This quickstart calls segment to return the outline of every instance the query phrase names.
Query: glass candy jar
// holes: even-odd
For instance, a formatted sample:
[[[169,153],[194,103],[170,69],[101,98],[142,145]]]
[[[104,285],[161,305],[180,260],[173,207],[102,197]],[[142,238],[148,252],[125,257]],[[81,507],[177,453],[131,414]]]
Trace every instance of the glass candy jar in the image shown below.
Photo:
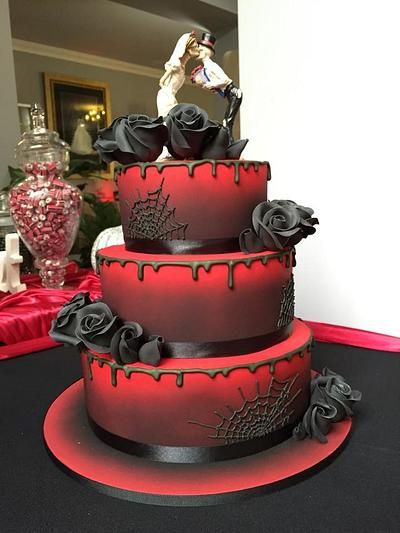
[[[26,175],[26,179],[11,189],[9,196],[10,211],[16,228],[22,240],[35,258],[34,264],[38,268],[42,281],[42,285],[47,288],[61,288],[64,283],[66,266],[68,262],[68,256],[78,231],[82,200],[79,189],[63,180],[62,175],[69,165],[69,145],[59,138],[58,133],[46,129],[44,113],[41,107],[36,104],[31,108],[33,130],[24,133],[16,148],[16,155],[18,163]]]

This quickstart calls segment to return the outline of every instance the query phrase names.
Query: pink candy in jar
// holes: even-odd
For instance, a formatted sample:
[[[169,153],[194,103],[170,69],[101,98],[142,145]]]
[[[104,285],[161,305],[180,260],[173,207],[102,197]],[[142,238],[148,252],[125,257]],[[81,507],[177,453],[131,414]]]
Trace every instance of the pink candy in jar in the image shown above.
[[[24,169],[27,176],[26,180],[12,189],[9,196],[10,210],[20,236],[35,258],[35,265],[39,268],[44,287],[58,287],[64,282],[65,267],[68,262],[67,257],[75,240],[78,229],[82,202],[79,190],[59,177],[61,164],[56,162],[33,162],[25,164]]]
[[[47,130],[44,125],[44,114],[39,106],[34,106],[32,113],[34,128],[31,132],[25,133],[17,148],[17,154],[21,167],[27,176],[25,180],[11,189],[9,196],[10,211],[20,237],[35,258],[35,265],[39,270],[43,286],[49,288],[60,288],[64,284],[65,268],[68,262],[68,256],[78,232],[82,203],[80,190],[62,179],[62,172],[67,168],[69,147],[65,142],[60,140],[57,133]]]

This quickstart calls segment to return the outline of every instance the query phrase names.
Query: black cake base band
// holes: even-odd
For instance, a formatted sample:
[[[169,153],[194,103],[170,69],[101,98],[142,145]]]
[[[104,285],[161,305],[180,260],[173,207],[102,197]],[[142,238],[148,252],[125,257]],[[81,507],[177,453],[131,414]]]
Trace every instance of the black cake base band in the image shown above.
[[[50,455],[61,469],[82,483],[104,494],[135,502],[159,505],[182,506],[204,506],[243,500],[253,495],[265,493],[288,486],[316,472],[331,461],[343,448],[350,433],[351,419],[334,424],[327,445],[313,440],[296,441],[291,438],[268,450],[243,458],[205,464],[170,464],[151,461],[121,452],[105,444],[92,431],[87,420],[82,379],[66,389],[53,403],[47,413],[43,428],[45,443]]]
[[[154,254],[167,254],[176,255],[180,254],[185,255],[230,253],[240,251],[239,239],[237,237],[233,238],[212,239],[202,240],[192,240],[174,239],[169,240],[151,239],[133,239],[125,236],[125,247],[127,251]]]
[[[291,333],[292,327],[289,325],[273,332],[263,335],[240,339],[222,341],[202,342],[165,342],[162,346],[162,356],[169,358],[203,358],[242,355],[263,350],[268,348],[287,339]]]
[[[219,446],[201,447],[190,446],[192,447],[169,446],[140,443],[119,436],[109,432],[100,426],[92,419],[88,416],[89,425],[97,436],[108,445],[120,451],[139,457],[154,461],[166,463],[190,464],[199,463],[207,463],[242,458],[266,450],[282,442],[290,437],[293,429],[299,421],[265,436],[242,442]]]

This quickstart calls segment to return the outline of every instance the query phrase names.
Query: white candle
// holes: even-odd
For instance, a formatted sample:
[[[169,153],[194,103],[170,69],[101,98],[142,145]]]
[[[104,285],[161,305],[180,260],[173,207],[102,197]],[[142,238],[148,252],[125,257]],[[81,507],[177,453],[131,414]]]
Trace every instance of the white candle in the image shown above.
[[[22,263],[23,259],[19,252],[19,238],[16,233],[6,234],[5,245],[5,251],[0,251],[0,291],[14,293],[22,291],[26,289],[26,285],[20,283],[20,264]]]

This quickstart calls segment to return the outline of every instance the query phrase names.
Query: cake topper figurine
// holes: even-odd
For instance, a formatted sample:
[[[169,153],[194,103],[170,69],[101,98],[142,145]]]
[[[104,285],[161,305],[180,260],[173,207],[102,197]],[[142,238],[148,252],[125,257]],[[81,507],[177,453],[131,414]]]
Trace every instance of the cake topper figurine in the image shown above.
[[[191,78],[192,82],[205,89],[214,92],[227,99],[228,103],[223,122],[223,124],[228,130],[230,143],[233,143],[233,126],[235,118],[239,110],[242,100],[242,91],[233,82],[216,62],[211,59],[215,52],[214,46],[216,41],[216,37],[210,33],[204,32],[200,40],[198,40],[198,59],[203,63],[191,71]]]
[[[206,90],[212,91],[227,99],[227,107],[223,121],[223,126],[227,128],[229,135],[229,142],[233,143],[233,125],[242,101],[242,90],[238,88],[224,71],[212,58],[215,52],[214,46],[217,38],[209,32],[203,32],[201,39],[197,39],[194,31],[181,36],[178,40],[171,56],[165,64],[165,72],[159,82],[160,88],[157,95],[157,107],[159,116],[166,117],[171,109],[178,104],[176,95],[185,82],[185,68],[188,61],[193,58],[198,60],[202,63],[191,71],[191,82]]]
[[[118,161],[122,166],[140,162],[162,161],[167,159],[184,160],[196,160],[209,159],[213,160],[240,159],[241,154],[247,144],[248,139],[233,140],[233,124],[242,100],[242,92],[233,83],[220,66],[211,59],[214,52],[215,37],[210,33],[203,33],[200,40],[196,39],[196,34],[192,31],[181,36],[178,40],[171,56],[165,64],[165,72],[159,82],[159,90],[157,96],[158,118],[152,118],[140,113],[133,113],[118,117],[107,127],[98,131],[98,137],[94,145],[104,162]],[[185,73],[186,63],[192,58],[202,62],[192,73],[192,80],[196,85],[226,98],[228,103],[223,123],[210,119],[206,111],[192,103],[178,103],[177,94],[185,82]]]
[[[169,112],[178,102],[176,98],[176,94],[185,82],[185,67],[190,58],[196,58],[199,54],[199,49],[194,31],[181,36],[178,40],[171,56],[165,64],[165,72],[159,82],[160,88],[157,95],[157,107],[159,116],[166,117]]]

